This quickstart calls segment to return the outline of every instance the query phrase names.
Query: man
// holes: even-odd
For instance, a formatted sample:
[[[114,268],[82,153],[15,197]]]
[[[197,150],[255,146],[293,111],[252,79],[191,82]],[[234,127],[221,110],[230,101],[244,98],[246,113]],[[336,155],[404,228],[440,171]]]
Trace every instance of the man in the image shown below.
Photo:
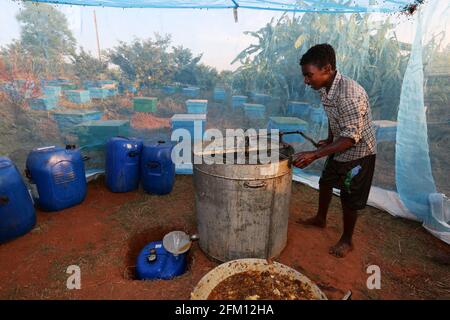
[[[299,222],[308,225],[325,228],[327,212],[331,200],[333,187],[340,189],[340,196],[343,213],[344,230],[340,240],[330,248],[330,253],[338,257],[343,257],[353,249],[352,237],[357,218],[357,212],[365,207],[368,198],[374,171],[375,163],[376,143],[374,131],[372,127],[371,111],[367,94],[363,88],[356,82],[342,75],[336,69],[336,59],[333,47],[328,44],[320,44],[310,48],[302,57],[300,61],[305,84],[319,91],[324,108],[328,117],[328,139],[319,141],[319,148],[314,151],[296,153],[293,164],[302,169],[321,157],[328,157],[319,182],[319,207],[315,217]]]

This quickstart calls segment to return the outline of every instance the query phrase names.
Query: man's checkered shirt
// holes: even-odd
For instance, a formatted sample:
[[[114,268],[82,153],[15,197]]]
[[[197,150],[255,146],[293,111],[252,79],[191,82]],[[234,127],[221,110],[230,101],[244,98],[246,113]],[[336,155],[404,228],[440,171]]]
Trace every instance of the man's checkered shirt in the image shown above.
[[[341,137],[345,137],[352,138],[355,143],[352,147],[342,152],[334,154],[334,160],[343,162],[355,160],[376,153],[376,142],[374,129],[372,125],[372,119],[369,101],[366,91],[357,82],[342,75],[336,70],[336,76],[327,95],[325,88],[320,89],[321,100],[327,114],[331,131],[335,140]]]

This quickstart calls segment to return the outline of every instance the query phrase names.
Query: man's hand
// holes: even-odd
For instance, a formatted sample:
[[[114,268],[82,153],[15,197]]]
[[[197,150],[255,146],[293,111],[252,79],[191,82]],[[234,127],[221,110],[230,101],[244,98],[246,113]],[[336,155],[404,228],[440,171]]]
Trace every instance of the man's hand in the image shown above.
[[[310,151],[308,152],[302,152],[298,153],[293,156],[294,160],[293,159],[293,164],[295,167],[304,168],[306,167],[318,158],[315,151]]]

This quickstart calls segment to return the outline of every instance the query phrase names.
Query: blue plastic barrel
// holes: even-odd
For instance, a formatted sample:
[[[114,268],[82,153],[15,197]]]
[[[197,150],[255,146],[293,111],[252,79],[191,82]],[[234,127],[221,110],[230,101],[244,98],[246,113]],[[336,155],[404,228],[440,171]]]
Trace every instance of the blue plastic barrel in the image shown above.
[[[108,142],[106,146],[106,157],[105,174],[107,187],[113,192],[128,192],[137,189],[139,185],[139,174],[140,154],[142,150],[142,141],[134,138],[118,137],[113,137]]]
[[[165,250],[161,240],[160,241],[152,242],[145,246],[138,256],[136,263],[136,278],[140,280],[163,279],[171,279],[184,273],[187,267],[187,254],[174,255]]]
[[[85,174],[84,162],[79,149],[69,146],[65,148],[54,146],[38,148],[32,150],[28,156],[26,164],[26,171],[31,183],[36,185],[38,198],[36,200],[37,204],[44,210],[49,211],[57,211],[79,204],[84,200],[87,190],[87,184]]]
[[[172,191],[175,179],[175,165],[172,161],[171,154],[173,146],[171,143],[167,143],[163,141],[159,141],[158,143],[149,145],[144,145],[142,150],[141,163],[141,180],[144,191],[150,193],[160,195],[168,194]]]
[[[19,172],[10,159],[4,157],[0,157],[0,243],[10,240],[25,234],[32,229],[36,222],[36,216],[31,197],[25,185]]]

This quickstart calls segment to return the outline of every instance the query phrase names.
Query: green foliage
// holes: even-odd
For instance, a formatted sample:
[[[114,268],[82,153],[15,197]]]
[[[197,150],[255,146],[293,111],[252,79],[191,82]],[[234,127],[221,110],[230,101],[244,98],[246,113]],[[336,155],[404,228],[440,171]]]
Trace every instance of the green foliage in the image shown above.
[[[87,52],[81,47],[79,54],[73,54],[72,58],[73,70],[75,76],[80,80],[88,80],[99,79],[108,72],[108,61],[102,61],[94,57]]]
[[[71,32],[68,27],[68,23],[65,15],[50,5],[25,2],[23,10],[16,17],[21,25],[21,36],[20,40],[21,44],[28,56],[33,57],[34,68],[38,74],[62,74],[62,69],[66,64],[64,59],[74,54],[75,50],[76,42]]]
[[[33,61],[32,57],[28,55],[26,49],[22,46],[21,42],[17,40],[13,40],[11,43],[1,48],[0,49],[0,57],[3,65],[5,69],[3,73],[8,72],[10,75],[20,77],[22,72],[35,74],[37,70],[35,71],[36,65]],[[12,81],[4,74],[2,74],[2,79],[7,79]]]
[[[202,55],[194,56],[191,50],[182,46],[172,47],[170,52],[170,36],[160,36],[156,33],[154,41],[150,38],[144,40],[136,39],[130,44],[122,42],[108,53],[111,62],[119,67],[127,80],[137,83],[139,87],[149,87],[176,82],[188,85],[197,85],[207,89],[213,88],[218,79],[219,75],[216,69],[200,63]]]
[[[172,55],[174,66],[174,70],[173,81],[181,83],[190,84],[197,84],[196,74],[198,71],[198,63],[203,55],[201,55],[194,57],[190,49],[179,46],[177,47],[172,47],[173,51]]]
[[[120,68],[124,75],[129,81],[136,82],[140,87],[144,86],[149,87],[153,84],[162,84],[172,77],[174,71],[171,56],[168,52],[168,48],[170,43],[170,36],[162,36],[155,34],[155,40],[150,38],[143,40],[139,39],[135,39],[129,44],[121,41],[118,46],[109,51],[109,56],[111,63],[115,64]]]
[[[330,43],[335,48],[337,56],[337,68],[344,74],[359,82],[368,91],[374,111],[375,118],[394,119],[397,113],[402,81],[408,57],[401,49],[393,31],[394,26],[387,20],[382,22],[377,26],[369,20],[371,16],[356,14],[351,15],[306,13],[299,17],[284,15],[277,21],[272,20],[266,26],[255,32],[246,32],[255,38],[256,42],[241,52],[233,62],[240,61],[241,65],[236,72],[233,86],[239,91],[247,92],[251,90],[263,91],[280,97],[284,100],[304,99],[314,103],[319,103],[317,95],[304,85],[299,64],[300,57],[312,46],[319,43]]]

